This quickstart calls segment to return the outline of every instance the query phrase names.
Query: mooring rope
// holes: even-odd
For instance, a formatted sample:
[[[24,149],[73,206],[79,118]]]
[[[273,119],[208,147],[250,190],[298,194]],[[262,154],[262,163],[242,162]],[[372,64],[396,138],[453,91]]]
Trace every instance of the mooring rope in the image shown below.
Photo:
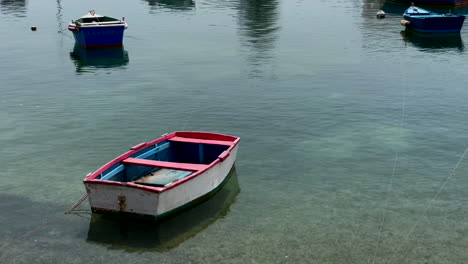
[[[393,164],[392,172],[389,183],[387,187],[386,198],[384,209],[381,222],[379,226],[379,230],[378,237],[374,253],[372,257],[372,263],[375,263],[375,259],[377,255],[380,246],[383,229],[387,216],[389,200],[390,200],[390,193],[393,187],[394,178],[396,173],[397,166],[399,162],[399,152],[398,145],[395,151],[395,156]],[[405,90],[404,90],[402,103],[401,110],[401,114],[399,128],[399,137],[401,140],[402,132],[402,128],[404,127],[406,111],[406,104],[407,90],[405,85]],[[368,259],[369,264],[370,259]]]
[[[454,168],[452,170],[444,180],[442,184],[435,195],[433,197],[428,203],[415,223],[407,234],[405,240],[404,238],[404,242],[408,242],[409,238],[421,221],[423,217],[425,217],[432,203],[436,200],[447,184],[450,179],[451,178],[452,178],[461,163],[468,152],[468,145],[460,157]],[[403,259],[405,259],[409,253],[413,251],[414,247],[413,248],[409,250],[403,255]],[[396,252],[398,252],[401,248],[404,243],[400,243],[400,245],[397,249]],[[393,260],[394,258],[390,259]]]
[[[68,30],[68,26],[64,28],[59,30],[58,33],[63,34],[64,34],[68,31],[65,30]]]
[[[69,214],[76,208],[88,197],[88,193],[86,193],[76,202],[75,203],[66,213],[65,211],[65,214]]]

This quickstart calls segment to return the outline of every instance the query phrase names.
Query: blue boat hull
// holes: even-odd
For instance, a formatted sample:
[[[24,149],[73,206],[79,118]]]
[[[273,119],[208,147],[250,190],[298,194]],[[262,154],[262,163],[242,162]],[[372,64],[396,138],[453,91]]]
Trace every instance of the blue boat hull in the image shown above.
[[[411,4],[413,3],[416,5],[448,5],[446,6],[460,5],[467,4],[468,2],[468,0],[390,0],[390,2],[395,2]]]
[[[73,33],[76,43],[82,46],[87,48],[98,47],[103,47],[122,46],[123,42],[123,38],[125,27],[123,26],[114,26],[110,27],[80,27],[78,31]]]
[[[465,18],[464,16],[454,16],[452,17],[448,16],[441,17],[443,16],[437,17],[420,17],[422,16],[417,17],[404,15],[405,19],[410,22],[408,28],[421,32],[432,33],[455,33],[460,32],[464,22]]]

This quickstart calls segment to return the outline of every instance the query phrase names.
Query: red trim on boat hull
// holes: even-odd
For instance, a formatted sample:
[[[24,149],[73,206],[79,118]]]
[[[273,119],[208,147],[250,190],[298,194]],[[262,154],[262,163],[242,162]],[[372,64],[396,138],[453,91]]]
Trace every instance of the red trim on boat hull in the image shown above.
[[[229,141],[216,140],[200,139],[189,138],[183,137],[175,136],[171,138],[170,137],[169,141],[182,142],[192,143],[207,144],[222,145],[227,146],[231,146],[233,142]]]
[[[100,168],[84,179],[84,184],[99,184],[135,188],[151,192],[160,193],[168,190],[193,179],[199,175],[212,168],[224,160],[224,158],[228,157],[231,151],[237,146],[241,138],[228,135],[205,132],[187,132],[174,132],[163,136],[147,143],[140,143],[131,150],[117,157]],[[213,141],[217,140],[225,142],[231,142],[230,147],[224,152],[214,161],[208,165],[202,170],[198,170],[187,177],[165,187],[148,186],[136,184],[131,182],[120,182],[96,179],[99,175],[117,163],[122,161],[141,150],[142,145],[143,146],[153,145],[177,136],[180,137],[195,139],[213,140]]]

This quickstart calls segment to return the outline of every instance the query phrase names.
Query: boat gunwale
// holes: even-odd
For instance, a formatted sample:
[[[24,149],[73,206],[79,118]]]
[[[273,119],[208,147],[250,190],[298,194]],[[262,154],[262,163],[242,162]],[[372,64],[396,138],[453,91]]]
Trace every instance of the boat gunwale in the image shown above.
[[[435,18],[453,18],[453,19],[457,18],[466,17],[463,15],[459,15],[451,14],[453,15],[439,14],[435,13],[428,15],[413,15],[405,13],[402,15],[406,18],[420,19]]]
[[[127,28],[128,26],[128,24],[124,21],[115,21],[111,22],[103,22],[79,23],[73,22],[69,24],[69,27],[84,28],[98,28],[107,27],[123,27]]]
[[[204,169],[196,171],[190,175],[167,186],[161,187],[141,185],[133,182],[122,182],[96,179],[99,175],[113,166],[118,163],[121,162],[132,155],[146,148],[176,136],[182,133],[193,133],[201,135],[229,137],[234,139],[229,148],[219,155],[220,156],[227,152],[230,155],[233,149],[237,146],[240,141],[239,137],[222,134],[207,132],[180,131],[176,131],[149,142],[143,142],[133,147],[128,151],[122,154],[104,165],[94,172],[88,175],[83,181],[84,184],[94,184],[111,185],[115,186],[137,188],[146,191],[160,193],[176,187],[201,175],[226,159],[219,157],[209,164]]]

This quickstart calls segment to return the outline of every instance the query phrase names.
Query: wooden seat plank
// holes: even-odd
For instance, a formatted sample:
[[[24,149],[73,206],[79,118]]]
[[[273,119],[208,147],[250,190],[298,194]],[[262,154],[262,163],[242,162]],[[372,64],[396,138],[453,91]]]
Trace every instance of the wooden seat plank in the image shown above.
[[[145,159],[131,158],[127,158],[122,161],[122,163],[126,164],[137,165],[153,167],[157,167],[182,170],[194,171],[198,171],[203,170],[209,166],[209,165],[202,164],[184,163],[171,162],[163,161],[158,161]]]
[[[213,140],[203,139],[189,138],[183,137],[175,136],[173,137],[168,139],[168,141],[181,142],[193,143],[206,144],[219,145],[230,146],[234,143],[231,141]]]

